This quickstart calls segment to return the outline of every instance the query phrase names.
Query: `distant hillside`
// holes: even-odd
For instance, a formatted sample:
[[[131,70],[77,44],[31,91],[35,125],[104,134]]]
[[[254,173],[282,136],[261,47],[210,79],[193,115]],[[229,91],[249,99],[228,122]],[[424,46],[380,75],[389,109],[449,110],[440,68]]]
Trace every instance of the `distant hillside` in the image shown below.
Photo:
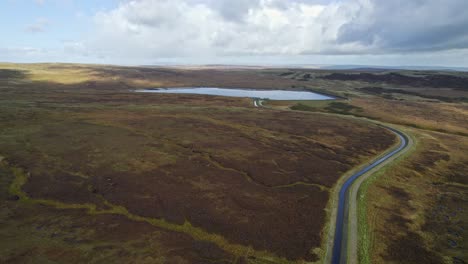
[[[393,70],[408,70],[439,71],[459,71],[468,72],[468,67],[455,67],[433,66],[383,66],[363,65],[330,65],[326,66],[319,67],[322,69],[339,70],[349,70],[370,71]]]

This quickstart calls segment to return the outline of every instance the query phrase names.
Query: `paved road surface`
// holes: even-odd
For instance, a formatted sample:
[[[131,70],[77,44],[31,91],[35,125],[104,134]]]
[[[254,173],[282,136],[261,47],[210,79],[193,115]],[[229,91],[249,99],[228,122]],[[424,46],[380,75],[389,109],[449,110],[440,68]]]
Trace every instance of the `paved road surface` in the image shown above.
[[[357,243],[357,241],[348,241],[348,233],[349,213],[349,207],[350,203],[349,192],[351,186],[358,178],[396,155],[408,147],[409,140],[405,134],[393,128],[383,126],[397,135],[400,140],[400,145],[392,151],[354,174],[346,180],[340,190],[338,203],[338,207],[334,240],[333,244],[332,261],[333,264],[340,264],[347,263],[347,259],[348,243]],[[263,106],[260,99],[254,98],[253,103],[255,107],[259,107]],[[352,239],[356,240],[358,236],[353,236]],[[354,249],[358,249],[355,245]]]
[[[403,150],[408,146],[408,138],[401,132],[395,129],[388,127],[384,127],[395,133],[400,138],[400,144],[397,148],[371,164],[351,176],[343,185],[340,190],[338,203],[338,207],[334,240],[332,256],[332,264],[338,264],[347,263],[347,256],[348,242],[353,243],[357,243],[357,241],[348,241],[348,230],[347,228],[349,220],[349,189],[356,179],[365,174],[371,170],[397,154]]]

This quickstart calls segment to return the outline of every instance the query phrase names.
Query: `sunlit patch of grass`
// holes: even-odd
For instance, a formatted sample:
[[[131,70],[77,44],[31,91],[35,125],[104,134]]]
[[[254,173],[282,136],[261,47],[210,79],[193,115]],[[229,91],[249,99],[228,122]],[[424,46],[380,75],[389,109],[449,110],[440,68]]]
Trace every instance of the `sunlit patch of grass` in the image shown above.
[[[468,124],[466,120],[468,116],[468,107],[463,104],[442,103],[422,102],[412,102],[387,100],[383,100],[378,98],[366,99],[359,98],[352,100],[352,104],[364,110],[359,114],[372,118],[382,120],[386,122],[398,124],[429,130],[468,136]]]
[[[82,67],[78,65],[71,65],[63,64],[64,67],[57,67],[57,64],[0,64],[0,68],[7,69],[15,69],[23,71],[27,74],[29,80],[31,81],[54,82],[58,83],[67,84],[78,83],[96,79],[95,72],[88,68]]]
[[[166,83],[157,81],[151,80],[133,79],[129,81],[129,84],[135,87],[148,88],[160,87],[164,87]]]
[[[159,81],[148,78],[138,78],[122,76],[116,73],[112,74],[113,66],[77,64],[57,64],[53,63],[39,64],[24,64],[4,63],[0,63],[0,69],[19,70],[24,72],[28,77],[28,82],[47,82],[63,84],[77,84],[92,81],[120,82],[124,82],[131,86],[144,88],[148,88],[164,86],[164,82]],[[103,74],[99,69],[106,69],[110,71],[106,74]]]
[[[22,187],[27,181],[28,176],[27,175],[22,169],[16,168],[12,168],[12,171],[15,177],[9,188],[9,190],[10,194],[18,196],[20,200],[24,201],[28,201],[30,199],[29,198],[25,192],[21,189]]]

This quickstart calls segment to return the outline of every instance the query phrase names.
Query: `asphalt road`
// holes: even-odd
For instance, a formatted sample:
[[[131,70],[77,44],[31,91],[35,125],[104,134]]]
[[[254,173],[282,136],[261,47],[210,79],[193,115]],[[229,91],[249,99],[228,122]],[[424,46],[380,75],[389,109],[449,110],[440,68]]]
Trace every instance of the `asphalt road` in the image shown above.
[[[399,137],[400,143],[398,147],[392,151],[354,174],[347,179],[341,188],[339,194],[338,207],[337,211],[335,233],[333,241],[333,249],[331,259],[332,264],[344,264],[348,262],[348,252],[350,243],[354,243],[351,248],[357,250],[357,230],[353,230],[354,236],[349,236],[348,224],[353,221],[350,218],[350,211],[349,206],[351,205],[350,194],[350,188],[357,179],[364,175],[367,175],[369,171],[381,165],[404,150],[409,146],[409,138],[403,133],[393,128],[381,125],[383,127],[393,132]],[[253,101],[254,107],[263,107],[262,100],[254,97]],[[357,217],[357,214],[352,214],[352,217]],[[354,219],[354,224],[358,221]],[[356,190],[360,187],[356,186]]]
[[[409,140],[403,133],[395,129],[388,127],[384,127],[395,133],[400,138],[400,145],[394,150],[352,175],[343,185],[340,190],[338,203],[338,207],[334,240],[332,256],[332,263],[335,264],[347,263],[347,259],[348,243],[357,243],[357,241],[348,241],[349,206],[350,205],[349,190],[351,185],[360,177],[399,153],[407,147]]]

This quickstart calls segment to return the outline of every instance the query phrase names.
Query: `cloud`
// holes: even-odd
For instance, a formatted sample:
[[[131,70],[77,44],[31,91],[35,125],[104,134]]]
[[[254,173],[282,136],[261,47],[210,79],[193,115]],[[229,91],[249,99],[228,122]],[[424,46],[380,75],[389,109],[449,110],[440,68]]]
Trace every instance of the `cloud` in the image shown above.
[[[35,3],[39,5],[43,5],[45,2],[45,0],[34,0]]]
[[[33,23],[26,26],[25,31],[31,33],[37,33],[44,32],[46,28],[49,24],[49,20],[45,18],[39,18]]]
[[[221,56],[322,54],[327,55],[362,54],[385,54],[468,48],[468,2],[464,0],[416,0],[412,1],[400,0],[347,0],[335,1],[313,0],[291,0],[287,1],[275,0],[183,0],[179,1],[159,0],[133,0],[121,3],[117,8],[96,14],[95,19],[96,32],[91,44],[103,54],[120,56],[149,57]]]
[[[228,0],[218,0],[216,1],[212,1],[213,8],[221,15],[223,19],[227,21],[238,22],[243,22],[248,15],[256,9],[260,7],[260,0],[238,0],[234,1]]]
[[[395,0],[390,1],[378,0],[372,1],[362,1],[357,15],[340,28],[337,40],[338,44],[348,44],[353,43],[373,48],[376,52],[414,52],[423,51],[468,48],[468,2],[464,0],[419,0],[415,1]]]
[[[317,58],[321,56],[327,60],[333,57],[358,59],[371,56],[397,61],[409,54],[417,54],[414,58],[425,61],[436,54],[442,54],[453,61],[456,57],[452,51],[457,50],[465,55],[468,48],[468,1],[461,0],[282,0],[122,0],[112,8],[99,11],[94,14],[91,28],[86,36],[72,42],[62,43],[64,53],[91,58],[102,58],[119,62],[146,62],[172,60],[178,57],[183,61],[211,58],[227,58],[223,61],[236,61],[240,58],[300,58]],[[46,31],[49,22],[43,19],[27,26],[25,30],[34,33]]]
[[[328,14],[336,9],[335,5],[326,6],[321,4],[290,1],[289,5],[283,6],[272,0],[250,1],[198,1],[139,0],[141,1],[127,1],[114,10],[98,13],[95,17],[95,38],[91,41],[92,45],[105,53],[126,54],[139,57],[146,56],[201,56],[208,55],[227,56],[258,54],[299,54],[305,50],[311,49],[318,52],[333,39],[337,29],[341,20],[332,20]]]

